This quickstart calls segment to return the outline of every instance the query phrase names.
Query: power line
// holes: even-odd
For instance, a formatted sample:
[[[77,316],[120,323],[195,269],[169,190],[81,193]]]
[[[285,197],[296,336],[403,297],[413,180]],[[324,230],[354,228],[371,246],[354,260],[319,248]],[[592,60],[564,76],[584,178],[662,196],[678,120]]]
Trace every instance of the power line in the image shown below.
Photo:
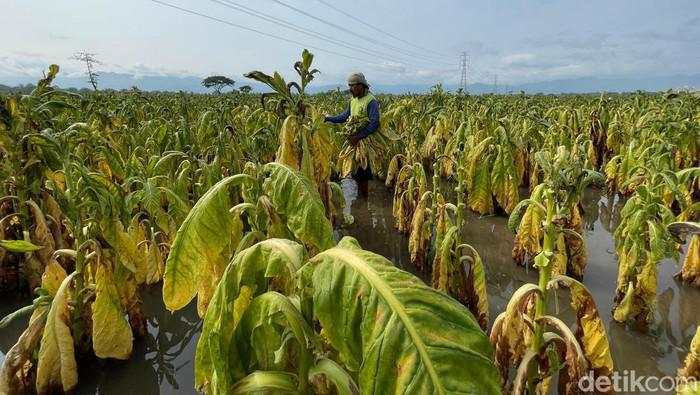
[[[342,57],[381,66],[381,64],[376,63],[376,62],[350,55],[343,54],[335,51],[316,46],[308,45],[298,41],[262,31],[208,15],[159,0],[149,0],[149,1],[168,7],[179,10],[186,13],[199,16],[211,20],[231,26],[279,40],[294,44],[303,47],[313,49],[317,51],[323,52]]]
[[[448,63],[431,58],[424,55],[411,52],[402,49],[389,44],[378,41],[370,37],[362,35],[344,27],[331,22],[329,22],[318,17],[303,10],[285,3],[279,0],[271,0],[274,2],[285,7],[308,17],[357,37],[361,38],[372,43],[389,48],[395,51],[406,55],[423,58],[434,63],[441,63],[447,66]],[[448,64],[452,66],[455,64]]]
[[[333,5],[323,0],[316,0],[334,10],[374,30],[404,43],[412,46],[418,49],[426,51],[445,58],[450,58],[450,56],[415,44],[401,38],[395,35],[381,29],[356,17],[353,15],[340,9]]]
[[[397,59],[386,56],[378,51],[346,43],[341,40],[338,40],[325,34],[309,29],[300,26],[282,19],[234,2],[229,0],[208,0],[234,10],[239,11],[252,16],[286,28],[303,34],[323,40],[327,42],[347,48],[355,51],[359,51],[371,56],[381,58],[393,62],[407,63],[402,59]]]

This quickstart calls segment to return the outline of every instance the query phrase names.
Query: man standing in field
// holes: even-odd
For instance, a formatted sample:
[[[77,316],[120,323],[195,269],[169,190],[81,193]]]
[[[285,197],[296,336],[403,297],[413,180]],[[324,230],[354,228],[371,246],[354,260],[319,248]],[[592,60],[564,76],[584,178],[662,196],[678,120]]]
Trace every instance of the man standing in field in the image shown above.
[[[363,125],[353,134],[348,136],[348,142],[354,147],[358,146],[359,141],[369,136],[378,130],[380,123],[380,118],[379,105],[376,99],[369,91],[369,85],[364,75],[359,72],[354,72],[348,77],[347,82],[352,96],[349,105],[343,113],[335,116],[326,116],[324,121],[336,124],[348,122],[348,119],[355,120],[367,118],[367,122]],[[372,179],[372,172],[371,168],[368,164],[366,169],[358,167],[351,177],[357,182],[359,195],[365,198],[368,196],[368,181]]]

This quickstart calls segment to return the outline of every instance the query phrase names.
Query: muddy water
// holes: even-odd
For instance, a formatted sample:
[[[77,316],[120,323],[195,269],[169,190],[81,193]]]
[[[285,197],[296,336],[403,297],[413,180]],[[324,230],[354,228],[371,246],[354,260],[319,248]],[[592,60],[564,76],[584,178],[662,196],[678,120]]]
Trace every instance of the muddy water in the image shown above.
[[[616,371],[635,370],[636,375],[657,376],[674,375],[686,354],[697,324],[700,310],[700,291],[676,284],[671,276],[680,268],[677,262],[668,259],[659,264],[657,322],[646,335],[612,322],[611,308],[617,272],[612,233],[619,218],[622,202],[611,200],[595,191],[588,191],[583,198],[588,261],[584,282],[594,296],[609,335]],[[160,287],[152,287],[142,291],[144,313],[148,316],[148,335],[134,344],[133,357],[127,361],[85,361],[81,366],[78,394],[194,394],[194,354],[201,327],[194,304],[174,314],[167,313],[162,303]],[[510,256],[514,236],[506,229],[506,218],[501,216],[481,217],[470,214],[462,237],[479,251],[486,265],[491,320],[504,309],[512,293],[525,282],[537,282],[537,271],[516,266]],[[393,196],[380,182],[370,183],[370,199],[358,198],[354,181],[343,181],[342,186],[348,202],[346,212],[354,216],[355,222],[339,230],[338,235],[353,235],[364,248],[386,256],[397,266],[414,273],[425,279],[426,275],[415,271],[408,259],[407,239],[394,230],[391,204]],[[0,330],[0,362],[27,323],[21,319]],[[549,310],[571,324],[574,319],[564,291],[560,291],[557,302]],[[24,305],[26,300],[7,298],[0,302],[0,316]]]
[[[700,290],[680,285],[672,278],[680,268],[680,264],[673,260],[664,260],[659,264],[656,324],[646,333],[635,331],[613,321],[611,310],[617,275],[617,264],[612,233],[619,221],[619,214],[624,202],[616,198],[609,198],[594,190],[587,190],[583,198],[585,236],[588,255],[588,263],[583,281],[594,297],[609,336],[615,368],[622,375],[625,370],[634,370],[636,376],[674,377],[687,353],[700,316]],[[514,264],[511,257],[514,235],[507,229],[505,216],[480,217],[469,212],[462,239],[476,248],[485,262],[491,321],[504,310],[513,292],[527,282],[537,283],[537,270],[520,267]],[[346,210],[354,216],[355,222],[344,231],[357,238],[363,247],[388,257],[397,266],[413,272],[426,280],[424,273],[416,273],[409,261],[407,238],[394,231],[391,202],[392,194],[378,182],[370,185],[370,199],[357,199],[354,183],[350,181],[342,184],[348,199],[354,199]],[[557,292],[558,303],[552,303],[549,312],[561,318],[570,325],[576,321],[569,305],[569,297],[564,290]]]

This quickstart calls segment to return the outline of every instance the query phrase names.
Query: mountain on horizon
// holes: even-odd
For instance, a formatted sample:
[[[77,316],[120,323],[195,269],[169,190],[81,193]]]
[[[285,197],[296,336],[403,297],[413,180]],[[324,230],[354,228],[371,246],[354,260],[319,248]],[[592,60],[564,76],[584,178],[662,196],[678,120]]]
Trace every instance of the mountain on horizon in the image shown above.
[[[466,91],[470,94],[481,94],[496,93],[503,94],[524,92],[530,94],[586,93],[605,92],[664,91],[671,89],[685,89],[696,90],[700,89],[700,73],[691,75],[674,75],[649,78],[609,77],[587,77],[551,80],[547,81],[497,86],[480,83],[469,84]],[[195,76],[138,76],[122,73],[105,72],[100,75],[99,88],[121,90],[136,87],[144,91],[184,91],[196,93],[204,93],[211,92],[201,85],[202,78]],[[404,94],[409,93],[428,93],[433,85],[423,84],[374,84],[371,89],[376,93]],[[58,75],[55,85],[65,88],[89,88],[84,77],[67,77]],[[5,77],[0,80],[0,86],[6,90],[23,85],[36,83],[36,79],[29,77],[21,77],[11,78]],[[309,92],[314,93],[345,88],[344,84],[330,85],[309,86]],[[247,85],[253,86],[254,92],[265,92],[267,87],[242,78],[237,81],[236,86]],[[457,85],[445,84],[442,89],[453,91],[457,90]]]

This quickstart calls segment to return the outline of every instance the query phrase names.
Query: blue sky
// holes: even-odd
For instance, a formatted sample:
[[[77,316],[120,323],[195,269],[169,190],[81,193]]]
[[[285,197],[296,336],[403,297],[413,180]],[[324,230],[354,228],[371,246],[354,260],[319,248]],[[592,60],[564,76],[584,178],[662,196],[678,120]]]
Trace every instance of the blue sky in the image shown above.
[[[364,0],[348,1],[326,0],[336,7],[418,46],[448,55],[442,58],[376,32],[315,0],[279,0],[362,35],[409,52],[421,52],[424,57],[408,56],[352,35],[290,10],[272,0],[224,0],[266,13],[350,44],[383,53],[381,58],[312,38],[228,8],[211,0],[161,0],[166,2],[279,36],[363,59],[349,59],[316,50],[316,66],[322,71],[317,84],[335,84],[351,70],[363,70],[371,82],[384,84],[429,83],[441,82],[452,84],[459,82],[458,59],[460,51],[467,51],[470,61],[469,81],[492,83],[495,74],[500,82],[511,84],[593,76],[648,78],[667,75],[700,73],[700,0],[662,2],[634,0],[580,1],[459,1],[455,0],[409,1],[387,0],[377,2]],[[243,73],[255,69],[264,71],[279,70],[291,75],[291,62],[299,57],[301,47],[172,9],[147,0],[106,1],[102,0],[35,1],[3,0],[0,24],[3,28],[3,38],[0,42],[0,84],[24,78],[34,80],[49,63],[60,63],[64,76],[80,75],[81,66],[69,58],[73,52],[82,49],[97,53],[102,63],[100,70],[138,75],[201,76],[215,73],[229,75],[241,82]]]

